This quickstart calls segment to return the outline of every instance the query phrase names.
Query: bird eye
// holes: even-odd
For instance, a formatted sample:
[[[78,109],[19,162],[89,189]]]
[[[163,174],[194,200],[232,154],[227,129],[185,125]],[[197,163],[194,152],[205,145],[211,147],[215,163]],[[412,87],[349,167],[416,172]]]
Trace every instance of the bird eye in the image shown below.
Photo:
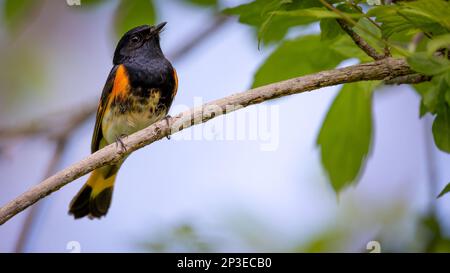
[[[131,42],[135,44],[140,42],[141,40],[142,39],[138,36],[134,36],[131,38]]]

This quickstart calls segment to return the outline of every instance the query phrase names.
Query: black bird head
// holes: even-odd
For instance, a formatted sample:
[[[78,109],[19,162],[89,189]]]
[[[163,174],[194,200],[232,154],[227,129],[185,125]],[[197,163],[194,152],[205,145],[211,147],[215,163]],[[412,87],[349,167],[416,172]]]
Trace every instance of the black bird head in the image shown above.
[[[147,25],[139,26],[132,29],[125,33],[118,43],[115,51],[114,56],[113,62],[115,65],[137,60],[144,58],[145,59],[149,59],[156,58],[164,56],[160,47],[160,42],[159,35],[162,31],[167,22],[163,22],[155,26],[151,26]]]

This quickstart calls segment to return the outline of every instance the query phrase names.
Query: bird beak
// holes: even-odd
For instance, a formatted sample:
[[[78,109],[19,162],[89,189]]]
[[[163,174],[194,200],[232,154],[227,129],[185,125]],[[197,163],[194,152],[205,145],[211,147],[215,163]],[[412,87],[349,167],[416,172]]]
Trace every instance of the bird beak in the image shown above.
[[[161,23],[156,26],[155,27],[153,31],[155,33],[159,33],[157,34],[161,33],[161,32],[166,24],[167,24],[167,22],[163,22]]]

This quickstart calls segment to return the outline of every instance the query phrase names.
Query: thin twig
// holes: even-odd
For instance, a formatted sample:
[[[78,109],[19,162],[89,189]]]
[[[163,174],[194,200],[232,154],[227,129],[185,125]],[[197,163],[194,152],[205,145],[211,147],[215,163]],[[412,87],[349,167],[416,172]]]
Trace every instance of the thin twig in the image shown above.
[[[382,35],[381,39],[384,41],[385,41],[384,48],[384,53],[383,57],[392,57],[392,54],[391,54],[389,45],[386,38]],[[365,18],[373,25],[379,29],[382,33],[382,27],[371,18],[367,16]],[[361,14],[365,15],[365,14],[361,8],[356,4],[352,2],[351,1],[350,5]]]
[[[0,224],[4,223],[41,199],[78,178],[102,166],[116,163],[131,153],[167,136],[197,124],[203,123],[218,116],[233,112],[238,109],[263,102],[268,100],[318,89],[323,87],[359,81],[382,80],[388,78],[393,78],[414,73],[404,59],[385,58],[379,61],[351,66],[344,68],[329,70],[260,87],[226,97],[189,110],[167,119],[155,123],[150,126],[131,135],[123,140],[124,149],[114,144],[109,145],[84,159],[62,170],[30,189],[0,208]]]
[[[359,4],[356,4],[352,2],[351,4],[350,2],[350,6],[354,8],[355,10],[361,14],[365,15],[365,14],[362,9],[357,5]],[[382,30],[381,26],[375,22],[375,21],[371,19],[373,18],[367,17],[365,17],[370,23],[379,29]]]
[[[375,60],[380,60],[386,57],[385,55],[379,53],[371,46],[358,34],[352,29],[352,26],[358,26],[356,20],[355,22],[352,18],[345,14],[325,0],[319,0],[324,6],[341,16],[341,19],[336,19],[339,24],[344,31],[350,36],[357,46],[361,48],[367,55],[371,57]],[[374,35],[369,31],[365,30],[364,28],[360,27],[360,29],[368,34],[368,35],[375,36],[376,39],[379,39],[379,38]],[[388,44],[386,40],[380,39],[383,43],[386,45]]]
[[[79,108],[74,112],[62,111],[58,111],[25,123],[24,124],[8,127],[0,128],[0,140],[6,139],[30,137],[31,136],[38,136],[43,135],[51,138],[65,132],[68,124],[72,126],[75,125],[79,126],[92,115],[96,112],[97,104],[90,103],[86,106]],[[78,124],[73,124],[75,122]]]
[[[350,36],[357,46],[361,48],[366,54],[376,60],[380,60],[386,57],[384,56],[386,55],[380,54],[371,46],[360,36],[357,34],[347,22],[341,19],[337,19],[337,21],[343,30]]]

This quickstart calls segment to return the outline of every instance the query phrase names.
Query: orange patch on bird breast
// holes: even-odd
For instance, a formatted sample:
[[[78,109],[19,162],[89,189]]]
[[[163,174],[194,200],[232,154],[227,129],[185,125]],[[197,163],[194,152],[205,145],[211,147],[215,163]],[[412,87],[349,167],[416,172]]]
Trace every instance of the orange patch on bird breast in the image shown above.
[[[113,97],[121,97],[126,95],[129,89],[129,79],[128,74],[124,65],[119,65],[118,69],[117,69],[112,90],[112,93],[111,91]]]
[[[178,87],[178,78],[177,73],[174,67],[173,69],[174,85],[174,89],[172,93],[172,99],[174,98],[177,93]]]

